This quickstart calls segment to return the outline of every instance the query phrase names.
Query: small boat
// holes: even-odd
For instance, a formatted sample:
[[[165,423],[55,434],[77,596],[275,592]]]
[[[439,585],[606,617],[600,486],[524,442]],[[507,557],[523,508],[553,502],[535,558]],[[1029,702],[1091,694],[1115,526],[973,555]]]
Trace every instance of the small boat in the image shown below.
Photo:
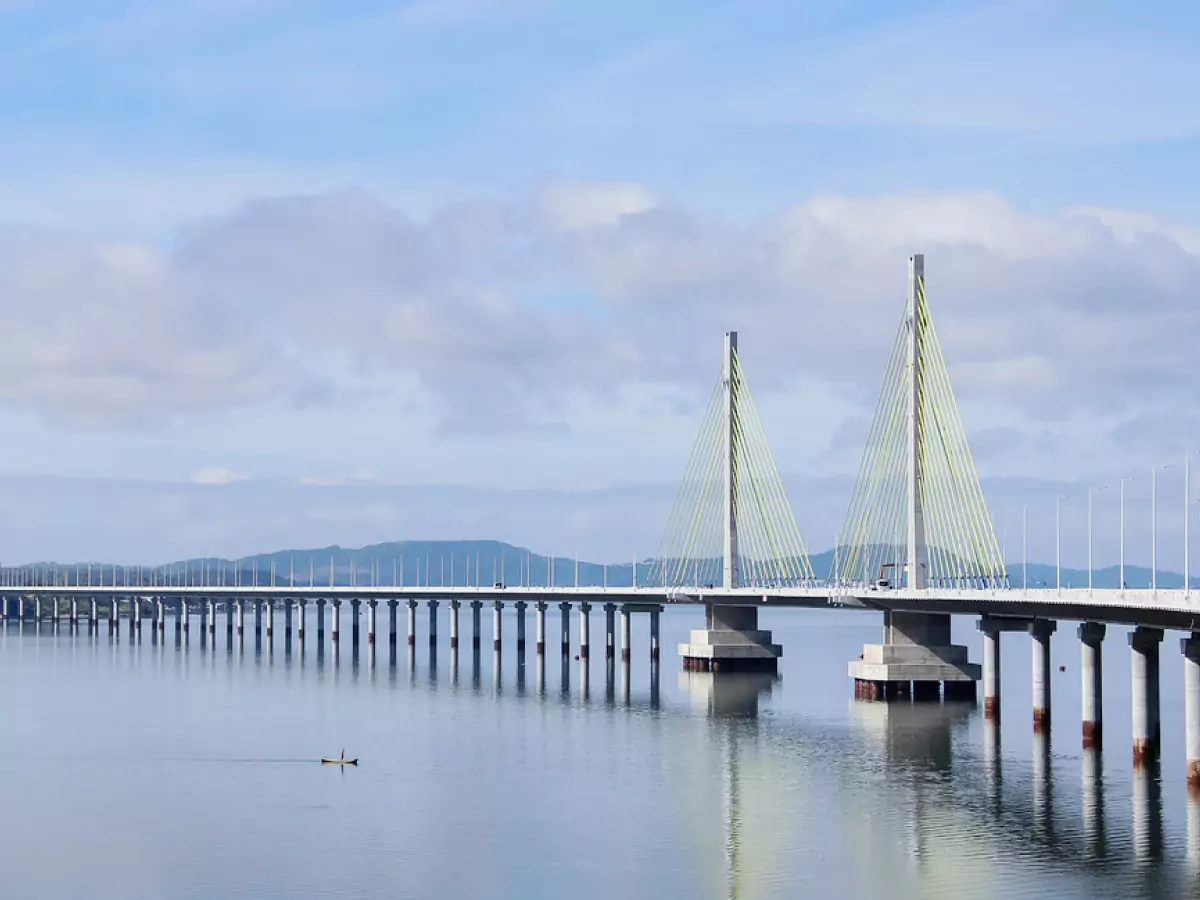
[[[349,759],[345,758],[344,748],[340,754],[340,758],[321,758],[321,764],[346,765],[352,765],[357,766],[358,762],[358,758]]]

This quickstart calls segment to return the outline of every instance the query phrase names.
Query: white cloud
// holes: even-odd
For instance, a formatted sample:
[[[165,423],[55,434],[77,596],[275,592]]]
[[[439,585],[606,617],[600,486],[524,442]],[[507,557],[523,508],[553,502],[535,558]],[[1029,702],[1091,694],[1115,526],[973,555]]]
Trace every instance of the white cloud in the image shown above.
[[[247,476],[223,467],[209,467],[195,471],[190,478],[191,483],[198,485],[227,485],[245,480]]]
[[[266,198],[183,231],[170,253],[139,244],[0,232],[0,296],[11,339],[0,400],[73,426],[128,427],[239,408],[336,402],[343,392],[373,392],[381,415],[394,410],[450,435],[481,431],[567,441],[584,405],[593,410],[632,394],[657,397],[660,412],[705,392],[711,383],[720,333],[739,329],[748,372],[760,396],[809,378],[853,400],[853,416],[869,409],[901,311],[908,253],[925,251],[930,302],[960,398],[968,406],[995,408],[975,420],[991,428],[1031,414],[1048,422],[1083,413],[1123,420],[1169,405],[1190,409],[1197,393],[1192,351],[1200,340],[1200,263],[1197,231],[1149,216],[1111,209],[1028,214],[990,193],[813,198],[743,225],[666,203],[634,184],[553,187],[524,204],[480,201],[446,207],[420,221],[362,191]]]
[[[639,184],[608,182],[562,182],[548,186],[542,193],[540,204],[542,216],[551,229],[570,230],[599,228],[618,224],[624,217],[648,211],[657,207],[659,202],[652,192]]]

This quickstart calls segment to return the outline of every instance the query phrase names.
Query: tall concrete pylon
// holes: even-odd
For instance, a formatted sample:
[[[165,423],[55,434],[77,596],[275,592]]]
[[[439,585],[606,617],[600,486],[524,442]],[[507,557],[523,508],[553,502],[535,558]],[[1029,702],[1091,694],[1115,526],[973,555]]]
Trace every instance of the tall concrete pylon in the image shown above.
[[[908,294],[906,303],[907,349],[907,477],[907,512],[906,583],[909,588],[926,588],[927,553],[923,505],[920,449],[923,444],[924,430],[921,397],[924,363],[920,338],[921,318],[918,314],[919,305],[924,302],[924,254],[915,254],[909,258]]]
[[[963,698],[972,697],[981,667],[969,662],[967,647],[951,644],[950,615],[896,611],[888,609],[887,594],[892,589],[923,590],[933,587],[976,587],[1004,583],[1004,567],[927,304],[923,254],[909,258],[908,287],[904,311],[885,373],[879,399],[837,549],[839,565],[833,579],[841,585],[858,585],[879,593],[872,596],[885,611],[883,643],[864,646],[863,656],[848,665],[862,699],[898,696]]]
[[[723,441],[723,522],[722,585],[725,589],[733,589],[740,586],[739,574],[736,483],[738,443],[736,433],[737,410],[736,369],[737,331],[730,331],[725,333],[722,379],[724,402],[724,420],[721,428]]]
[[[737,331],[726,332],[721,369],[666,527],[660,551],[648,583],[701,594],[715,585],[730,591],[770,587],[811,585],[816,578],[754,405],[739,358]],[[751,605],[712,602],[706,605],[707,629],[692,631],[691,642],[680,646],[687,667],[693,669],[774,669],[782,651],[757,624],[757,610]]]

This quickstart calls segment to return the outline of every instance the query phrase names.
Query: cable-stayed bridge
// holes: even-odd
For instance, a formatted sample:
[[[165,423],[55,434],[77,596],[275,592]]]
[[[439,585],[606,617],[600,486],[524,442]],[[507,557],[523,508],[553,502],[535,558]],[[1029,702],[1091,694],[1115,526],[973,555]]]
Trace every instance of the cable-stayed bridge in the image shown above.
[[[361,605],[367,604],[367,641],[375,643],[377,604],[387,603],[389,643],[397,642],[399,602],[408,604],[408,644],[415,644],[418,602],[429,603],[429,639],[437,642],[438,603],[448,603],[451,647],[458,647],[458,608],[470,604],[473,647],[481,646],[481,606],[491,603],[494,650],[502,648],[504,604],[515,605],[518,654],[525,649],[525,610],[534,606],[537,653],[546,652],[548,605],[560,605],[563,652],[570,648],[570,615],[577,614],[580,656],[589,656],[591,604],[604,604],[606,658],[617,656],[616,619],[620,612],[620,656],[629,660],[629,615],[650,615],[651,660],[659,661],[659,617],[665,604],[703,604],[708,621],[678,648],[688,669],[775,669],[783,650],[757,622],[762,607],[832,607],[883,612],[884,637],[848,665],[862,699],[975,699],[977,680],[984,681],[985,713],[999,717],[1000,634],[1026,631],[1032,638],[1034,727],[1047,728],[1050,715],[1050,636],[1059,620],[1078,620],[1084,676],[1084,741],[1098,744],[1102,734],[1101,651],[1106,622],[1131,625],[1135,758],[1154,759],[1158,745],[1158,652],[1165,628],[1190,632],[1182,642],[1186,665],[1189,780],[1200,789],[1200,633],[1200,604],[1191,592],[1187,532],[1190,515],[1190,473],[1185,473],[1183,588],[1144,590],[1014,586],[1005,565],[957,405],[926,295],[923,256],[910,258],[906,302],[884,371],[879,397],[827,579],[817,578],[751,395],[734,331],[726,335],[720,369],[648,578],[627,587],[509,584],[480,578],[478,561],[466,584],[423,584],[319,585],[313,573],[298,582],[295,573],[248,583],[239,576],[178,579],[168,570],[152,568],[109,580],[57,570],[51,580],[25,578],[24,568],[0,587],[0,614],[6,621],[48,618],[97,628],[102,611],[114,629],[124,604],[134,630],[149,613],[159,634],[172,610],[177,632],[186,638],[194,609],[208,635],[215,635],[218,606],[224,607],[229,640],[243,636],[248,602],[253,604],[255,637],[273,640],[275,610],[284,613],[283,640],[306,640],[306,604],[315,600],[317,641],[326,639],[326,605],[331,605],[328,634],[335,648],[341,637],[341,603],[349,601],[351,641],[359,643]],[[950,620],[954,614],[978,616],[983,639],[982,665],[970,661],[967,647],[951,643]],[[1090,572],[1091,524],[1089,502],[1088,553]]]

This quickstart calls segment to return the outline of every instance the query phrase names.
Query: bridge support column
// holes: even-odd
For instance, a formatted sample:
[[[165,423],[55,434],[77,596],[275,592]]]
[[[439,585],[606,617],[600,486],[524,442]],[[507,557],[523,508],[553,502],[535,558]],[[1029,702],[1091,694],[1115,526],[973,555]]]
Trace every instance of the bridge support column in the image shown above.
[[[70,610],[69,614],[70,620],[70,625],[73,627],[77,626],[78,622],[78,599],[76,596],[72,596],[70,600]]]
[[[630,630],[630,610],[628,604],[621,604],[620,610],[621,659],[623,663],[630,660],[631,639]]]
[[[324,598],[318,598],[316,602],[317,612],[316,618],[317,634],[317,641],[319,648],[323,648],[324,643],[325,625],[325,606],[326,602]]]
[[[215,643],[216,617],[216,603],[214,599],[210,598],[206,601],[207,615],[208,619],[207,626],[207,630],[210,643]],[[132,603],[134,617],[140,627],[140,602],[137,598],[133,598]]]
[[[700,671],[756,671],[775,672],[783,652],[781,646],[773,643],[771,632],[758,629],[758,609],[753,606],[734,606],[710,604],[706,606],[706,630],[692,630],[689,644],[679,644],[679,652],[683,656],[685,669]],[[623,637],[627,624],[624,606],[622,612]],[[627,652],[628,646],[622,645],[623,654]]]
[[[983,633],[983,647],[982,678],[984,686],[984,719],[999,719],[1001,702],[1000,685],[1001,662],[1000,645],[1000,630],[986,628],[987,620],[983,619],[977,625]]]
[[[1194,633],[1190,636],[1181,640],[1181,647],[1184,657],[1185,699],[1185,738],[1187,783],[1190,796],[1194,798],[1200,795],[1200,633]]]
[[[1139,626],[1127,636],[1131,649],[1133,749],[1134,767],[1141,769],[1157,759],[1160,743],[1159,708],[1159,680],[1160,644],[1163,638],[1163,630],[1156,628]]]
[[[547,604],[544,601],[538,600],[535,605],[536,654],[540,656],[544,655],[545,649],[545,625]]]
[[[408,632],[407,643],[410,648],[415,647],[416,627],[415,623],[418,601],[411,599],[407,601],[408,614],[407,618]]]
[[[389,622],[389,647],[393,648],[397,645],[398,637],[398,600],[393,598],[388,600]]]
[[[256,641],[260,641],[262,636],[262,600],[255,597],[254,602],[255,635]]]
[[[352,647],[356,649],[359,645],[360,637],[360,611],[361,599],[355,598],[350,601],[351,605],[351,617]]]
[[[35,602],[34,617],[35,621],[40,621],[42,617],[42,599],[39,593],[39,595],[35,597]]]
[[[458,648],[459,638],[459,611],[461,607],[461,601],[452,598],[449,602],[449,631],[450,649],[455,652]]]
[[[341,599],[336,598],[332,600],[331,623],[331,645],[336,647],[339,643],[340,639],[340,615]]]
[[[503,608],[503,602],[498,599],[493,602],[493,649],[498,652],[501,648],[502,632],[502,621],[501,617]]]
[[[273,639],[274,599],[270,598],[265,601],[266,633],[267,642],[271,643]]]
[[[244,635],[245,619],[245,600],[239,597],[236,601],[235,617],[236,621],[236,635],[240,642]]]
[[[604,604],[605,618],[606,650],[606,659],[611,660],[615,659],[615,621],[616,605],[610,602]]]
[[[561,655],[568,658],[570,654],[570,603],[563,601],[559,605],[561,616]]]
[[[652,664],[657,664],[660,659],[660,619],[661,613],[657,610],[651,610],[649,614],[650,618],[650,656]]]
[[[303,598],[297,599],[297,636],[298,644],[302,647],[305,639],[306,623],[306,606],[307,600]]]
[[[89,623],[90,629],[94,631],[97,627],[98,623],[98,606],[95,596],[89,598]],[[19,601],[22,605],[24,601]],[[19,613],[23,612],[20,608]]]
[[[179,622],[185,642],[189,632],[189,616],[190,612],[186,595],[180,599]]]
[[[435,599],[430,599],[428,603],[429,628],[428,641],[431,647],[436,647],[438,636],[438,615],[439,601]]]
[[[290,647],[293,628],[293,610],[294,602],[293,598],[288,597],[283,599],[284,613],[284,639],[285,647]]]
[[[523,657],[525,653],[526,641],[526,615],[527,603],[524,601],[518,601],[515,605],[516,611],[517,645],[517,652],[519,657]]]
[[[1082,739],[1084,749],[1099,749],[1102,745],[1103,713],[1102,672],[1102,646],[1106,630],[1105,623],[1086,622],[1077,626],[1081,649],[1082,724]]]
[[[579,655],[581,660],[587,659],[589,655],[590,631],[590,617],[591,605],[585,601],[580,604],[579,611],[579,639],[580,651]]]
[[[482,601],[475,600],[471,602],[472,614],[472,624],[473,628],[472,635],[472,644],[475,651],[479,651],[481,644],[481,617]]]
[[[884,643],[877,645],[866,645],[861,658],[849,663],[849,673],[855,680],[855,695],[861,699],[887,699],[911,696],[916,699],[937,699],[939,682],[948,700],[969,701],[975,700],[975,683],[981,677],[980,665],[969,662],[967,647],[951,643],[951,618],[949,614],[936,614],[884,611]]]
[[[155,626],[160,639],[164,636],[165,630],[165,620],[166,614],[164,600],[159,596],[155,601],[155,613],[156,617]]]
[[[377,602],[374,598],[367,601],[368,608],[367,619],[367,640],[369,646],[374,646],[376,638],[376,618]]]
[[[1039,620],[1032,621],[1029,627],[1032,643],[1031,664],[1033,720],[1034,731],[1039,734],[1049,730],[1051,721],[1051,650],[1050,645],[1051,635],[1056,631],[1057,623],[1051,620]]]

